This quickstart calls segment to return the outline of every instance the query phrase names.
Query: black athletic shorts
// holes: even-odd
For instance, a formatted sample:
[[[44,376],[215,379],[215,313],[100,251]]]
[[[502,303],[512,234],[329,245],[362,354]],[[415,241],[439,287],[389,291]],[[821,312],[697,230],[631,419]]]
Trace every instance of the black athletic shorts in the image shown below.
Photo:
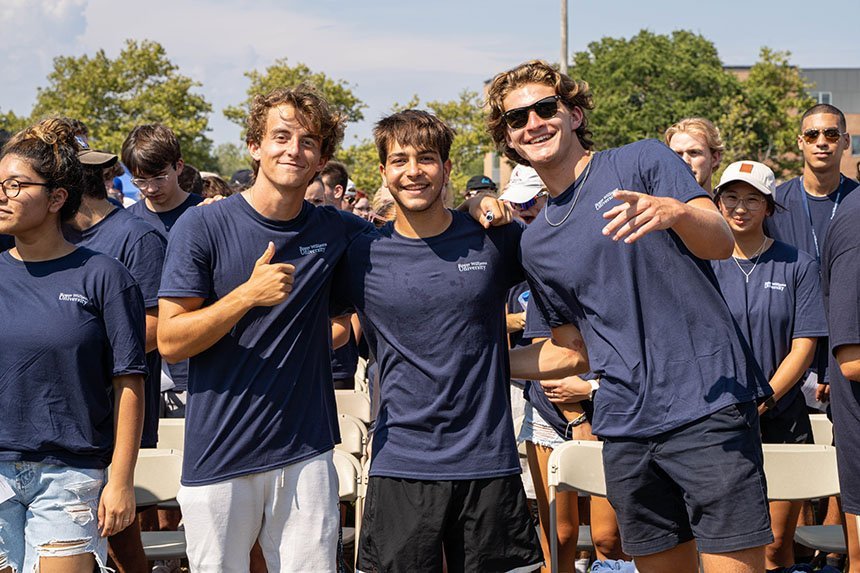
[[[695,538],[702,553],[725,553],[766,545],[773,541],[770,522],[757,408],[754,401],[726,407],[698,420],[650,438],[604,438],[603,456],[608,498],[617,515],[624,552],[635,557],[660,553]]]
[[[383,477],[370,477],[364,511],[356,570],[365,573],[442,573],[443,549],[448,573],[512,572],[521,573],[536,570],[544,561],[536,529],[532,522],[520,476],[513,475],[499,478],[447,481],[428,481]]]

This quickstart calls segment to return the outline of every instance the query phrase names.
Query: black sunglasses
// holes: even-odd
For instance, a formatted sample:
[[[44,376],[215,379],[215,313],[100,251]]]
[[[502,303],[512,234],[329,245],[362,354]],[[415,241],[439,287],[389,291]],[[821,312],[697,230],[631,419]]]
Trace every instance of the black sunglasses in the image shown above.
[[[503,113],[503,118],[507,125],[512,129],[518,129],[522,128],[527,124],[530,111],[534,110],[539,117],[546,120],[555,116],[558,111],[558,102],[561,98],[557,95],[553,95],[542,99],[528,106],[512,109]]]
[[[826,128],[822,130],[816,129],[807,129],[802,133],[802,137],[807,144],[812,144],[817,142],[820,133],[823,133],[827,142],[835,144],[843,134],[838,128]]]

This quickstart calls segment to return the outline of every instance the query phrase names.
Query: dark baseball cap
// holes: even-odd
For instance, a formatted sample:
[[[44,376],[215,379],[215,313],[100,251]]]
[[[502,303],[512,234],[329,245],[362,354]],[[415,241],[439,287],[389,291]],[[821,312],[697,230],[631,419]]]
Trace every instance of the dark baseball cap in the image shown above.
[[[118,155],[92,150],[85,139],[77,135],[75,138],[80,148],[77,155],[80,162],[85,166],[90,167],[105,168],[110,167],[118,161]]]
[[[491,178],[481,175],[476,175],[469,179],[466,185],[466,190],[469,191],[481,189],[487,189],[495,191],[498,188]]]

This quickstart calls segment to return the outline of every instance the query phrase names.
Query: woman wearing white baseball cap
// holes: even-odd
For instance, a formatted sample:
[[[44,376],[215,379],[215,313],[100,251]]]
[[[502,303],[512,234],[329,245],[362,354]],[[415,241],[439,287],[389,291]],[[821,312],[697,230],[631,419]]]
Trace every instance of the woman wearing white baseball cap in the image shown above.
[[[773,171],[764,164],[753,161],[739,161],[727,166],[715,191],[714,199],[734,234],[735,246],[732,258],[711,262],[722,292],[743,335],[774,392],[759,405],[760,425],[763,443],[812,443],[811,426],[799,382],[813,360],[818,336],[827,336],[817,263],[812,257],[794,247],[765,236],[764,221],[778,208],[773,197],[775,187]],[[766,549],[767,570],[794,565],[793,537],[801,503],[780,501],[769,503],[774,540]]]
[[[527,224],[531,223],[546,203],[548,193],[544,184],[533,168],[518,164],[512,171],[511,176],[503,194],[498,199],[506,202],[512,207],[515,215]]]

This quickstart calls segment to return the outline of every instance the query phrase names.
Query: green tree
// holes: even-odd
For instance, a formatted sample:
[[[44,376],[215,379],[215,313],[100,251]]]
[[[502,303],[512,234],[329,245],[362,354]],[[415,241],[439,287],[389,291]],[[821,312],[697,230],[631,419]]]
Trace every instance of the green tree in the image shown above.
[[[125,46],[116,59],[109,59],[102,49],[92,56],[70,57],[62,56],[55,58],[53,70],[48,77],[48,86],[39,89],[31,120],[35,121],[50,115],[63,115],[79,119],[87,125],[94,146],[117,153],[130,130],[138,124],[160,122],[171,128],[177,135],[186,161],[201,169],[213,169],[215,164],[210,154],[212,143],[206,134],[211,106],[203,96],[191,91],[200,84],[179,73],[177,67],[169,60],[163,47],[156,42],[127,40]]]
[[[214,155],[216,167],[216,172],[226,179],[230,178],[232,174],[239,170],[251,168],[251,159],[246,146],[233,143],[223,143],[216,146],[214,150]]]
[[[455,135],[450,152],[450,158],[452,162],[451,187],[457,199],[461,199],[468,179],[474,175],[483,173],[484,155],[492,149],[492,144],[484,122],[483,102],[476,92],[463,90],[456,99],[447,101],[430,101],[423,107],[418,97],[414,95],[408,103],[392,105],[392,112],[397,112],[405,109],[425,107],[455,130]],[[352,178],[360,188],[365,189],[362,185],[366,185],[371,192],[377,188],[380,182],[378,170],[378,154],[372,141],[367,140],[347,148],[337,156],[349,167]]]
[[[738,92],[738,80],[725,72],[714,44],[701,36],[688,31],[676,31],[669,35],[660,35],[644,30],[630,39],[604,38],[589,45],[587,51],[575,53],[571,75],[589,82],[597,105],[589,115],[597,149],[617,146],[648,137],[660,138],[666,127],[683,117],[701,116],[716,120],[724,98]]]
[[[262,73],[255,70],[244,73],[250,81],[246,100],[238,105],[229,107],[224,110],[224,115],[230,120],[244,128],[251,101],[256,94],[264,94],[276,88],[294,86],[304,83],[312,85],[350,122],[363,120],[362,110],[368,106],[355,96],[350,85],[342,80],[331,79],[322,72],[313,72],[303,62],[291,67],[285,58],[277,60]]]
[[[27,126],[28,122],[26,118],[17,115],[11,110],[4,113],[0,113],[0,129],[6,130],[11,134],[13,134]]]
[[[724,99],[724,112],[718,123],[726,145],[723,166],[740,159],[752,159],[769,164],[778,176],[797,173],[802,165],[802,157],[797,154],[796,136],[799,131],[798,114],[816,103],[807,91],[811,86],[804,81],[797,68],[789,63],[790,52],[775,52],[764,46],[760,52],[759,61],[750,68],[748,76],[740,82],[740,92]]]
[[[451,148],[450,157],[452,162],[451,187],[457,199],[461,201],[465,188],[465,184],[471,176],[484,173],[484,156],[493,149],[492,142],[486,128],[482,98],[475,91],[463,90],[456,99],[448,101],[429,101],[427,107],[436,115],[454,129],[456,134]]]
[[[335,158],[345,164],[352,180],[357,188],[372,196],[382,183],[379,171],[379,160],[376,147],[372,139],[366,139],[350,146],[340,149]]]

